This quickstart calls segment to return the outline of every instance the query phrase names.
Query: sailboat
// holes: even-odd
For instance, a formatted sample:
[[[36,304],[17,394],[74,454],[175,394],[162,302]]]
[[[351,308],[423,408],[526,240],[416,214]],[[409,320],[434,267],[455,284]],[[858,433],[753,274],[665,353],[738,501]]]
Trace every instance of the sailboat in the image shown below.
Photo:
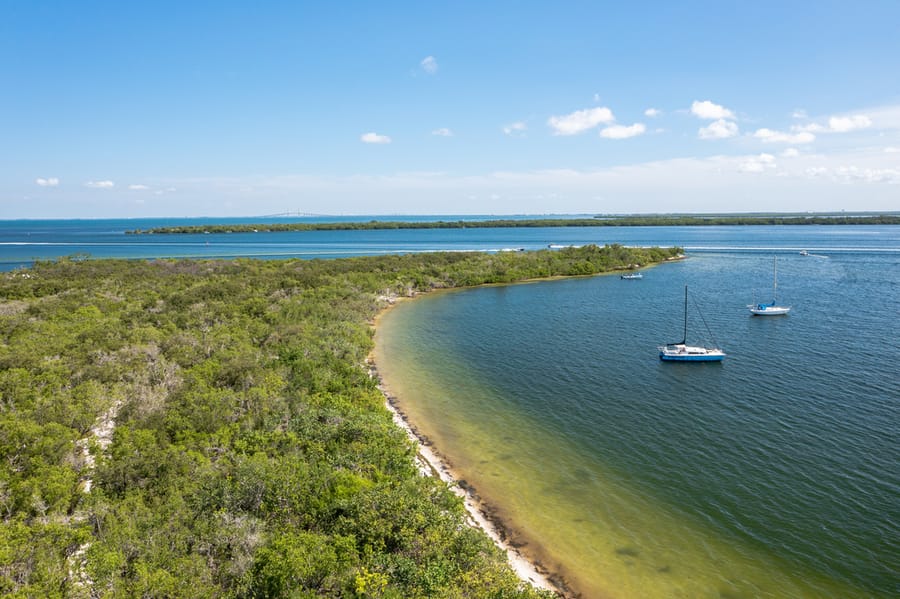
[[[771,303],[766,304],[762,303],[750,304],[748,307],[753,315],[785,315],[791,310],[790,306],[782,306],[776,305],[777,277],[777,257],[773,257],[773,294]]]
[[[687,314],[688,308],[688,289],[685,285],[684,314],[684,330],[683,339],[679,342],[671,343],[658,347],[660,360],[667,361],[696,362],[721,361],[726,355],[722,349],[714,347],[710,348],[699,346],[690,346],[686,344],[688,318]]]

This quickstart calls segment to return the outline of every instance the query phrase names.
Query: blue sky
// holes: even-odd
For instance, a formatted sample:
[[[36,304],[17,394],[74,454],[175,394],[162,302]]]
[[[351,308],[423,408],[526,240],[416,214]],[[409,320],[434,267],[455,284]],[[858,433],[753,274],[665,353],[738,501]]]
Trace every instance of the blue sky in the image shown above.
[[[0,218],[191,216],[248,216],[300,211],[317,214],[512,214],[900,210],[900,2],[893,0],[846,2],[377,2],[94,2],[0,1]]]

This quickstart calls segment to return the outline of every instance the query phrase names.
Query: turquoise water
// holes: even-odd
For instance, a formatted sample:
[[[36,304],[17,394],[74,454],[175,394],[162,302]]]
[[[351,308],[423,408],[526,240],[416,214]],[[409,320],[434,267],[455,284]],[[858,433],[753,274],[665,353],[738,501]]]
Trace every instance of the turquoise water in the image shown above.
[[[639,597],[895,597],[900,594],[900,257],[895,251],[851,251],[847,238],[845,251],[808,255],[778,251],[779,302],[794,306],[788,317],[751,317],[745,305],[772,292],[772,253],[759,238],[754,250],[698,252],[685,261],[649,269],[640,282],[609,276],[470,290],[428,297],[401,305],[385,315],[379,333],[379,365],[412,418],[483,498],[497,506],[506,524],[528,541],[530,550],[588,596]],[[722,364],[676,364],[659,362],[655,346],[681,337],[683,286],[688,284],[715,339],[729,354]],[[693,313],[689,341],[706,335],[701,321]],[[783,237],[775,245],[793,245]]]

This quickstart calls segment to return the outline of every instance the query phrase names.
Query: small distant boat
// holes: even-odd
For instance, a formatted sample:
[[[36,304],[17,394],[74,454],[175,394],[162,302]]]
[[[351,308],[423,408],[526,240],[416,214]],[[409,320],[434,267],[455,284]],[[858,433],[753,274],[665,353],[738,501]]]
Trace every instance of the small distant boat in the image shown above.
[[[683,339],[679,342],[671,343],[658,347],[660,360],[667,361],[692,362],[703,362],[722,361],[726,355],[723,350],[717,347],[708,348],[703,346],[690,346],[686,344],[687,335],[688,313],[687,314],[688,307],[687,303],[688,299],[688,289],[685,285],[684,316],[684,330]]]
[[[802,250],[798,253],[802,256],[808,256],[809,254],[809,252],[808,251],[804,249],[805,250]]]
[[[747,306],[752,314],[765,316],[774,315],[786,315],[790,310],[791,306],[780,306],[776,304],[777,278],[777,257],[773,257],[773,292],[772,301],[766,304],[762,303],[751,304]]]
[[[643,277],[642,273],[638,272],[634,273],[629,273],[623,274],[621,275],[621,279],[631,280],[642,279]]]

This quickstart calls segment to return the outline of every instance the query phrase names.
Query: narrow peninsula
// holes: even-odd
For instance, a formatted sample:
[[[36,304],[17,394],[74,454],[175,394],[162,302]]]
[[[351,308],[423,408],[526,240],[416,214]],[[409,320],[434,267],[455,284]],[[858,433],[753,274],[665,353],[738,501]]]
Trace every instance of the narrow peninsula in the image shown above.
[[[554,593],[523,582],[485,532],[468,525],[462,499],[442,480],[419,473],[416,446],[395,423],[365,362],[373,346],[373,320],[391,299],[435,289],[599,273],[654,264],[679,257],[680,249],[639,249],[613,245],[511,253],[435,253],[326,260],[56,260],[0,275],[0,482],[3,525],[0,529],[0,593],[13,596],[364,597],[551,597]]]

